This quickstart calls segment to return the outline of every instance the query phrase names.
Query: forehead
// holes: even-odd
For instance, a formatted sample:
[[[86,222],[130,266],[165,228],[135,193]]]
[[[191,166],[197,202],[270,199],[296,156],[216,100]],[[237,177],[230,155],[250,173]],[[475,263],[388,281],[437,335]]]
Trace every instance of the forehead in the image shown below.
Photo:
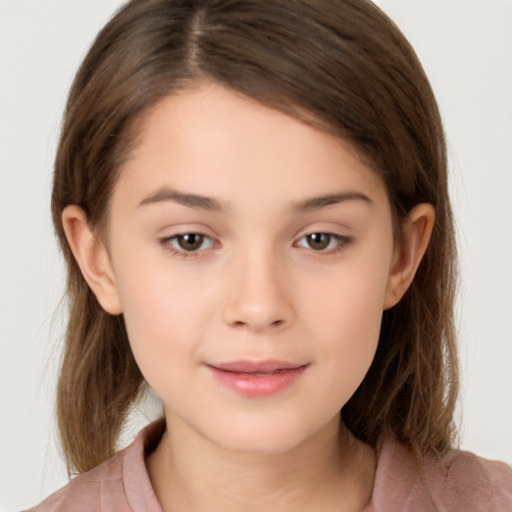
[[[304,122],[217,85],[208,85],[168,96],[151,109],[140,122],[137,141],[128,161],[122,166],[119,180],[113,193],[128,192],[133,196],[145,197],[163,187],[185,189],[201,195],[216,196],[228,203],[261,197],[278,201],[297,202],[307,197],[331,193],[335,190],[360,190],[380,197],[385,191],[380,178],[360,156],[352,145],[340,138],[315,128]]]

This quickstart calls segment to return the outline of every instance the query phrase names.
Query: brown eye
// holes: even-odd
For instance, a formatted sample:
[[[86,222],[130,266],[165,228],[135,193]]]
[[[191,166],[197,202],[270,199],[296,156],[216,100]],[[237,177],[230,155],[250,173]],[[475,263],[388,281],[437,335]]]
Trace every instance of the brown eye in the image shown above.
[[[310,248],[319,251],[328,248],[332,240],[332,235],[325,233],[313,233],[306,236],[307,243]]]
[[[330,233],[319,232],[318,232],[305,235],[296,242],[295,246],[327,254],[331,254],[344,249],[347,245],[351,243],[352,239],[351,237]]]
[[[204,251],[214,248],[218,246],[217,242],[212,238],[204,234],[191,232],[174,235],[160,239],[159,242],[162,247],[173,255],[181,259],[191,258],[199,255]]]
[[[187,251],[195,251],[201,248],[205,240],[205,236],[197,233],[188,233],[190,234],[180,235],[176,236],[176,240],[178,245],[182,250]]]

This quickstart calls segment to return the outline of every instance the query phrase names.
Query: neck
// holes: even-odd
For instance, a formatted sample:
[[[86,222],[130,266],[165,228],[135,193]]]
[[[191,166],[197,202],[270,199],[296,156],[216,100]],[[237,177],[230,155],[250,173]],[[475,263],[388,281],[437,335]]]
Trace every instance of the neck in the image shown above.
[[[226,512],[243,510],[247,512],[264,510],[285,512],[289,511],[315,510],[360,511],[371,498],[375,468],[375,459],[373,449],[357,440],[352,435],[336,417],[320,432],[300,445],[281,453],[269,454],[240,453],[226,450],[210,442],[196,433],[191,433],[175,422],[166,431],[158,447],[147,459],[149,475],[164,512],[183,510],[191,512]]]

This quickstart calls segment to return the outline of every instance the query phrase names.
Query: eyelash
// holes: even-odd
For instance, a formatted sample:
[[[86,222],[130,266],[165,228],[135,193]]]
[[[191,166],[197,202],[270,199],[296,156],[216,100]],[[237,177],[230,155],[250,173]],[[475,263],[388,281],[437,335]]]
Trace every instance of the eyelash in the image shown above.
[[[181,259],[190,259],[198,257],[201,252],[205,250],[200,248],[207,239],[212,245],[206,249],[216,246],[216,241],[204,233],[196,232],[190,232],[173,235],[159,240],[162,247]],[[301,247],[323,255],[328,255],[335,254],[345,249],[352,241],[352,237],[345,236],[327,232],[313,232],[302,236],[298,241],[294,243],[294,247]],[[298,244],[309,237],[318,236],[318,235],[328,237],[328,241],[327,248],[316,250],[311,247],[307,247]],[[174,241],[178,244],[187,236],[198,236],[203,238],[201,245],[198,249],[192,250],[180,249],[175,246]],[[336,244],[329,248],[333,240]]]
[[[169,251],[172,254],[182,259],[189,259],[196,258],[203,249],[191,250],[187,251],[187,250],[183,248],[179,249],[173,245],[173,241],[179,244],[180,239],[183,239],[188,236],[196,236],[203,237],[203,241],[208,240],[211,242],[213,247],[216,243],[212,238],[207,235],[203,233],[197,232],[189,232],[187,233],[182,233],[161,239],[160,243],[164,249]]]
[[[303,247],[306,249],[310,249],[317,253],[324,255],[329,255],[337,253],[343,250],[352,242],[352,238],[350,237],[327,232],[313,232],[302,236],[294,245],[299,247]],[[308,239],[308,237],[319,236],[317,235],[328,237],[328,242],[327,247],[322,249],[316,250],[311,247],[304,247],[298,243],[303,240]],[[334,240],[335,246],[329,247]]]

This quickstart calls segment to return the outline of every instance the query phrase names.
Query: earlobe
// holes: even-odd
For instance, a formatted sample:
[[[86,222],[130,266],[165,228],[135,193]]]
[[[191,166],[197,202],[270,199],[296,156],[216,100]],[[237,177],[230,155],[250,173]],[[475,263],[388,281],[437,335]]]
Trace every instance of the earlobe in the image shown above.
[[[109,254],[103,242],[98,239],[97,235],[91,228],[87,220],[87,216],[82,208],[76,205],[70,205],[63,210],[62,219],[64,230],[71,249],[84,278],[95,295],[103,309],[109,313],[115,315],[122,312]]]
[[[398,303],[409,287],[413,280],[420,263],[427,249],[435,222],[435,211],[432,205],[427,203],[417,204],[410,212],[402,228],[402,244],[397,249],[392,265],[388,279],[384,304],[384,309],[389,309]]]

